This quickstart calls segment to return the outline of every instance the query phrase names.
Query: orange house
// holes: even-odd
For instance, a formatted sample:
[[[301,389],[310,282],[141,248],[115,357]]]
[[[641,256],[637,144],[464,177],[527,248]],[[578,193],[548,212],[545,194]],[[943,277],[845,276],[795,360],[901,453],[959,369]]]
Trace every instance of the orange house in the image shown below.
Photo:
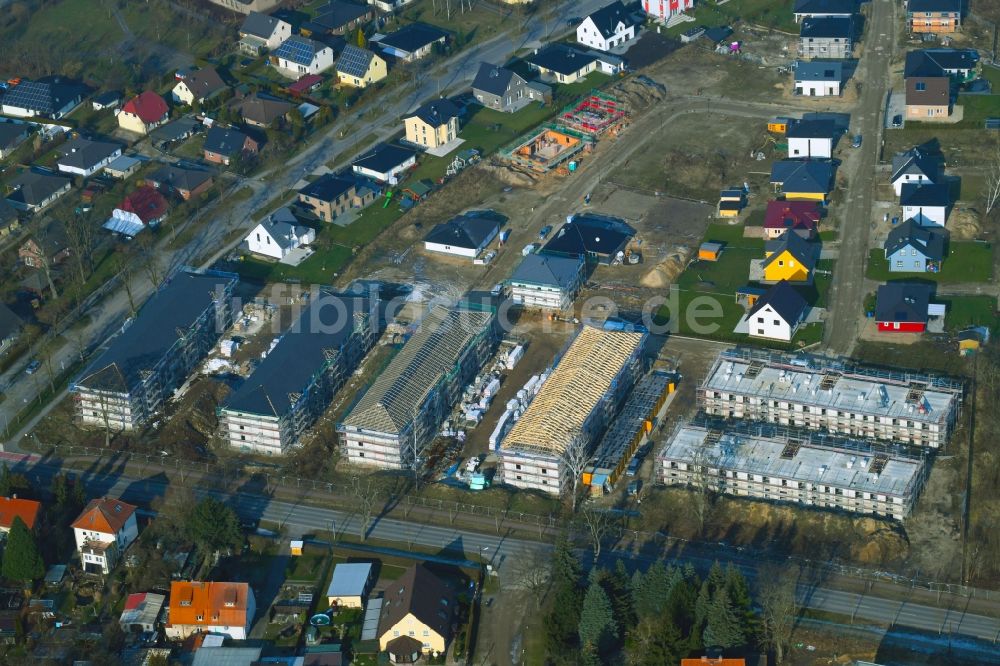
[[[204,633],[224,634],[235,640],[247,640],[256,610],[253,592],[247,583],[219,582],[176,581],[171,584],[169,608],[169,620],[164,630],[168,638],[182,640],[193,634]]]
[[[911,33],[918,34],[945,34],[957,32],[961,27],[962,0],[907,0],[907,24]]]
[[[5,533],[9,532],[15,518],[20,517],[30,531],[34,529],[40,510],[41,506],[40,502],[16,498],[0,497],[0,532]]]

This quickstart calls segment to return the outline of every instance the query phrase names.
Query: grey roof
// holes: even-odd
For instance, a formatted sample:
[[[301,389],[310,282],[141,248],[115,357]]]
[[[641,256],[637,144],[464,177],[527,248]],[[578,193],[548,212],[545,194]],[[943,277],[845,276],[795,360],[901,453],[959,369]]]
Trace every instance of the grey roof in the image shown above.
[[[330,202],[335,200],[356,185],[355,180],[350,175],[340,174],[325,174],[299,191],[299,194],[324,201]]]
[[[791,231],[785,231],[781,236],[765,243],[765,251],[771,254],[764,259],[763,266],[766,267],[779,258],[780,254],[787,250],[804,266],[811,271],[815,266],[818,255],[818,246],[804,239],[798,234]]]
[[[940,159],[917,147],[910,150],[895,154],[892,160],[892,173],[890,181],[894,182],[904,175],[923,175],[934,181],[940,172]]]
[[[896,282],[889,282],[878,287],[876,298],[876,322],[913,322],[926,323],[928,316],[928,306],[933,287],[927,284]]]
[[[203,148],[207,151],[221,155],[230,157],[241,152],[244,148],[247,137],[244,133],[232,128],[225,128],[214,126],[207,133]]]
[[[296,224],[297,220],[293,215],[291,220],[286,220],[280,219],[279,213],[284,210],[291,216],[290,211],[285,207],[268,217],[268,219],[262,223],[269,234],[278,246],[284,249],[292,249],[299,244],[296,239],[303,237],[310,231],[309,227]]]
[[[57,77],[46,77],[35,81],[24,80],[8,90],[3,96],[3,104],[15,107],[34,110],[46,115],[51,115],[81,97],[83,88],[80,84]]]
[[[798,291],[786,281],[782,280],[771,287],[761,296],[747,314],[747,318],[751,317],[763,308],[768,305],[787,323],[793,326],[801,319],[803,314],[808,307],[806,300],[800,295]]]
[[[413,419],[413,408],[420,405],[446,373],[453,369],[457,360],[474,340],[492,325],[495,317],[494,313],[436,306],[426,314],[415,332],[350,412],[343,422],[345,426],[393,434],[402,433]]]
[[[107,170],[123,172],[128,170],[142,162],[140,159],[127,155],[121,155],[110,162],[107,166]]]
[[[111,390],[129,390],[141,382],[144,371],[152,369],[177,341],[179,331],[187,331],[214,303],[217,293],[236,280],[234,276],[210,272],[203,273],[181,272],[159,289],[142,307],[132,322],[122,333],[112,340],[106,350],[88,366],[76,384],[91,388],[105,388]]]
[[[205,67],[187,75],[183,81],[190,91],[194,94],[197,99],[203,99],[208,98],[226,88],[226,85],[215,69],[211,67]]]
[[[316,299],[305,308],[299,318],[280,338],[278,343],[268,354],[239,388],[228,397],[224,408],[232,411],[280,417],[291,411],[297,399],[294,395],[303,393],[329,361],[328,352],[340,350],[356,329],[357,319],[370,311],[372,304],[370,299],[321,290]]]
[[[950,202],[950,194],[948,186],[944,184],[931,184],[903,183],[901,190],[900,201],[901,206],[947,206]]]
[[[417,22],[404,26],[396,31],[385,36],[376,43],[382,46],[389,46],[396,50],[408,53],[413,53],[424,47],[446,38],[449,34],[436,27],[421,22]]]
[[[611,256],[624,249],[624,247],[635,234],[635,229],[620,219],[588,213],[575,215],[557,231],[553,235],[543,248],[544,253],[566,256],[583,256],[590,255]]]
[[[510,283],[552,286],[562,289],[567,289],[576,284],[584,265],[582,257],[565,257],[541,254],[528,254],[521,262],[510,277]]]
[[[38,205],[58,191],[70,184],[71,180],[64,177],[30,171],[19,175],[10,181],[9,185],[16,189],[6,197],[11,201],[31,206]]]
[[[822,119],[810,120],[803,119],[789,125],[786,132],[786,138],[834,138],[839,132],[837,124],[831,120]]]
[[[183,168],[175,165],[165,165],[147,177],[148,179],[156,183],[161,187],[168,187],[181,190],[190,191],[196,189],[212,177],[212,173],[203,170]]]
[[[276,58],[281,58],[302,65],[310,65],[316,54],[325,49],[329,48],[327,45],[298,35],[292,35],[277,48],[273,54]]]
[[[259,660],[262,651],[262,647],[228,647],[204,646],[196,650],[191,666],[252,666]]]
[[[574,74],[592,63],[597,61],[599,57],[562,43],[552,43],[525,58],[527,62],[535,66],[566,75]]]
[[[852,14],[857,11],[858,7],[857,0],[796,0],[794,7],[794,13],[799,14]]]
[[[5,122],[0,122],[0,149],[6,149],[11,148],[17,145],[24,139],[31,128],[31,125],[17,123]]]
[[[781,184],[783,190],[789,192],[829,192],[833,180],[834,168],[832,162],[825,160],[801,160],[788,159],[778,161],[772,164],[771,182]]]
[[[336,64],[335,68],[337,72],[357,77],[361,77],[365,75],[369,67],[372,60],[376,55],[373,51],[353,45],[349,44],[344,47]]]
[[[962,0],[907,0],[907,12],[941,12],[943,11],[961,13],[962,9]]]
[[[318,8],[316,16],[311,22],[331,30],[337,30],[363,17],[372,11],[370,6],[337,0],[332,1]]]
[[[404,118],[418,117],[427,124],[434,127],[438,127],[461,115],[461,110],[454,103],[447,99],[437,99],[423,105],[411,113],[406,115]]]
[[[92,101],[103,106],[108,106],[122,101],[123,97],[122,92],[113,90],[103,92],[93,98]]]
[[[0,227],[5,227],[18,219],[18,211],[5,199],[0,199]]]
[[[482,62],[472,85],[473,90],[481,90],[487,93],[499,96],[503,96],[508,88],[511,81],[514,77],[522,78],[511,70],[503,67],[484,62]]]
[[[947,70],[971,70],[975,68],[979,60],[979,53],[973,49],[934,48],[909,51],[906,55],[904,70],[904,77],[937,77],[947,75]]]
[[[804,61],[798,60],[793,63],[796,81],[833,81],[842,82],[843,78],[843,64],[838,61],[820,60]]]
[[[330,597],[362,596],[365,592],[372,572],[372,564],[367,562],[340,563],[335,566],[326,595]]]
[[[490,211],[473,211],[455,217],[443,223],[437,225],[424,237],[426,242],[435,243],[470,249],[479,249],[495,235],[500,225],[504,222],[506,218]]]
[[[276,120],[284,116],[294,108],[293,104],[280,99],[259,93],[254,93],[240,100],[238,107],[242,118],[262,125],[269,125]]]
[[[200,124],[198,120],[189,116],[183,116],[155,128],[149,132],[150,138],[155,141],[174,141],[190,135],[195,132]]]
[[[854,29],[852,17],[808,17],[803,19],[800,31],[800,37],[807,38],[849,38],[853,36]]]
[[[23,326],[23,320],[4,304],[0,303],[0,340],[5,340],[10,338],[17,334]]]
[[[940,260],[944,258],[945,234],[933,228],[921,226],[914,220],[910,219],[892,229],[888,235],[884,245],[885,252],[887,257],[906,247],[910,247],[920,252],[925,258],[933,260]]]
[[[620,0],[615,0],[614,2],[591,13],[588,18],[592,20],[597,28],[605,39],[613,37],[616,33],[615,29],[619,23],[623,23],[626,28],[634,24],[634,22],[630,14]]]
[[[58,148],[61,155],[56,164],[83,169],[89,169],[122,149],[121,145],[116,143],[90,140],[82,137],[78,137],[67,142]]]
[[[352,162],[352,167],[358,167],[378,173],[386,173],[411,159],[416,153],[411,150],[391,144],[382,144]]]
[[[271,37],[279,20],[275,17],[257,12],[251,12],[244,21],[240,29],[241,33],[255,36],[265,40]]]

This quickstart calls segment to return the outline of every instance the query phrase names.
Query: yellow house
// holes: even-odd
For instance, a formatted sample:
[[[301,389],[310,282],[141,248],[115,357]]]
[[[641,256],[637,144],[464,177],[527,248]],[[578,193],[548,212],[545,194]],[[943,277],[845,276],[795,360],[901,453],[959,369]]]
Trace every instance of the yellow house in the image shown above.
[[[446,651],[450,636],[452,617],[457,603],[454,592],[447,584],[432,573],[422,564],[417,564],[407,570],[401,578],[389,584],[384,593],[382,609],[379,625],[380,630],[379,641],[380,650],[388,652],[391,661],[395,663],[411,663],[417,660],[421,654],[439,655]]]
[[[828,160],[812,160],[786,159],[772,163],[771,182],[776,192],[780,190],[786,200],[802,200],[825,201],[833,182],[834,170],[833,163]]]
[[[387,77],[387,65],[385,60],[370,50],[351,45],[346,45],[337,62],[335,69],[338,75],[340,83],[362,89]]]
[[[425,104],[403,119],[407,141],[431,149],[440,147],[456,139],[458,134],[458,120],[460,113],[459,108],[448,99],[439,99]]]
[[[763,282],[777,282],[784,280],[793,283],[804,283],[811,282],[817,256],[816,248],[796,233],[786,231],[782,236],[765,244],[765,258],[762,265],[764,273]]]

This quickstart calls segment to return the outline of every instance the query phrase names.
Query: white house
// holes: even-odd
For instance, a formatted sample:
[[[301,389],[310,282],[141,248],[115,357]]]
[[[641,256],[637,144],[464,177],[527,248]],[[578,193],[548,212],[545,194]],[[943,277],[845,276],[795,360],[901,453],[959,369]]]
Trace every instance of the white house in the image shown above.
[[[333,50],[325,44],[297,35],[293,35],[283,42],[272,54],[277,68],[281,74],[290,78],[298,79],[307,74],[318,74],[332,67],[335,61]]]
[[[536,308],[562,310],[570,307],[583,282],[584,274],[584,261],[582,257],[568,257],[532,253],[525,256],[508,281],[510,288],[512,302],[527,308]]]
[[[913,219],[922,226],[945,226],[950,199],[949,187],[944,184],[926,184],[904,183],[901,188],[900,204],[903,210],[903,220]]]
[[[808,97],[840,96],[842,91],[843,75],[843,64],[838,61],[824,61],[820,60],[804,61],[800,60],[793,62],[795,94]]]
[[[668,21],[677,14],[694,8],[694,0],[642,0],[642,7],[645,12],[655,20],[664,21]]]
[[[790,342],[807,314],[808,305],[804,298],[787,282],[783,280],[774,285],[756,301],[754,305],[741,319],[734,332],[747,334],[751,337]]]
[[[831,159],[835,137],[838,131],[834,122],[830,120],[802,120],[788,126],[786,133],[786,138],[788,142],[788,158],[816,158]]]
[[[355,160],[352,164],[352,169],[354,173],[391,185],[399,184],[401,174],[416,165],[416,152],[395,145],[383,144]]]
[[[308,245],[316,239],[316,231],[309,227],[299,225],[298,221],[286,206],[273,213],[255,227],[245,239],[249,249],[252,253],[281,260],[293,250],[299,247]]]
[[[489,211],[473,211],[455,217],[448,221],[437,225],[428,233],[424,240],[426,250],[470,258],[475,258],[498,236],[500,224],[505,218]]]
[[[108,498],[93,499],[72,525],[77,547],[81,557],[81,563],[84,570],[91,573],[108,574],[115,566],[127,548],[138,537],[138,528],[135,513],[136,507],[122,501]]]
[[[933,184],[939,177],[941,170],[940,161],[919,148],[919,146],[897,154],[893,157],[892,166],[892,173],[890,179],[897,197],[902,194],[902,188],[904,184]]]
[[[577,42],[601,51],[608,51],[634,39],[636,35],[636,27],[621,1],[616,1],[594,12],[588,16],[578,25],[576,34]]]
[[[88,140],[82,137],[78,137],[67,142],[57,149],[61,156],[57,160],[57,167],[60,172],[77,175],[87,178],[109,165],[113,161],[122,155],[122,146],[115,143]]]
[[[273,51],[292,35],[292,26],[287,22],[272,16],[258,12],[251,12],[244,21],[239,32],[241,39],[239,46],[243,52],[253,55],[258,55],[265,50]]]

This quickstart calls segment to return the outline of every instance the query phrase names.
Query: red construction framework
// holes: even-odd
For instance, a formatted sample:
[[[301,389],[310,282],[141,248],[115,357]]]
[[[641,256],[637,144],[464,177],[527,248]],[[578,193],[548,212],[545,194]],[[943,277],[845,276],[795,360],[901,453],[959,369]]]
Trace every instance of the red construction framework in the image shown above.
[[[628,114],[623,104],[614,97],[594,90],[590,95],[584,97],[574,105],[566,107],[559,115],[557,122],[566,127],[591,136],[598,136],[619,128],[627,122]]]

